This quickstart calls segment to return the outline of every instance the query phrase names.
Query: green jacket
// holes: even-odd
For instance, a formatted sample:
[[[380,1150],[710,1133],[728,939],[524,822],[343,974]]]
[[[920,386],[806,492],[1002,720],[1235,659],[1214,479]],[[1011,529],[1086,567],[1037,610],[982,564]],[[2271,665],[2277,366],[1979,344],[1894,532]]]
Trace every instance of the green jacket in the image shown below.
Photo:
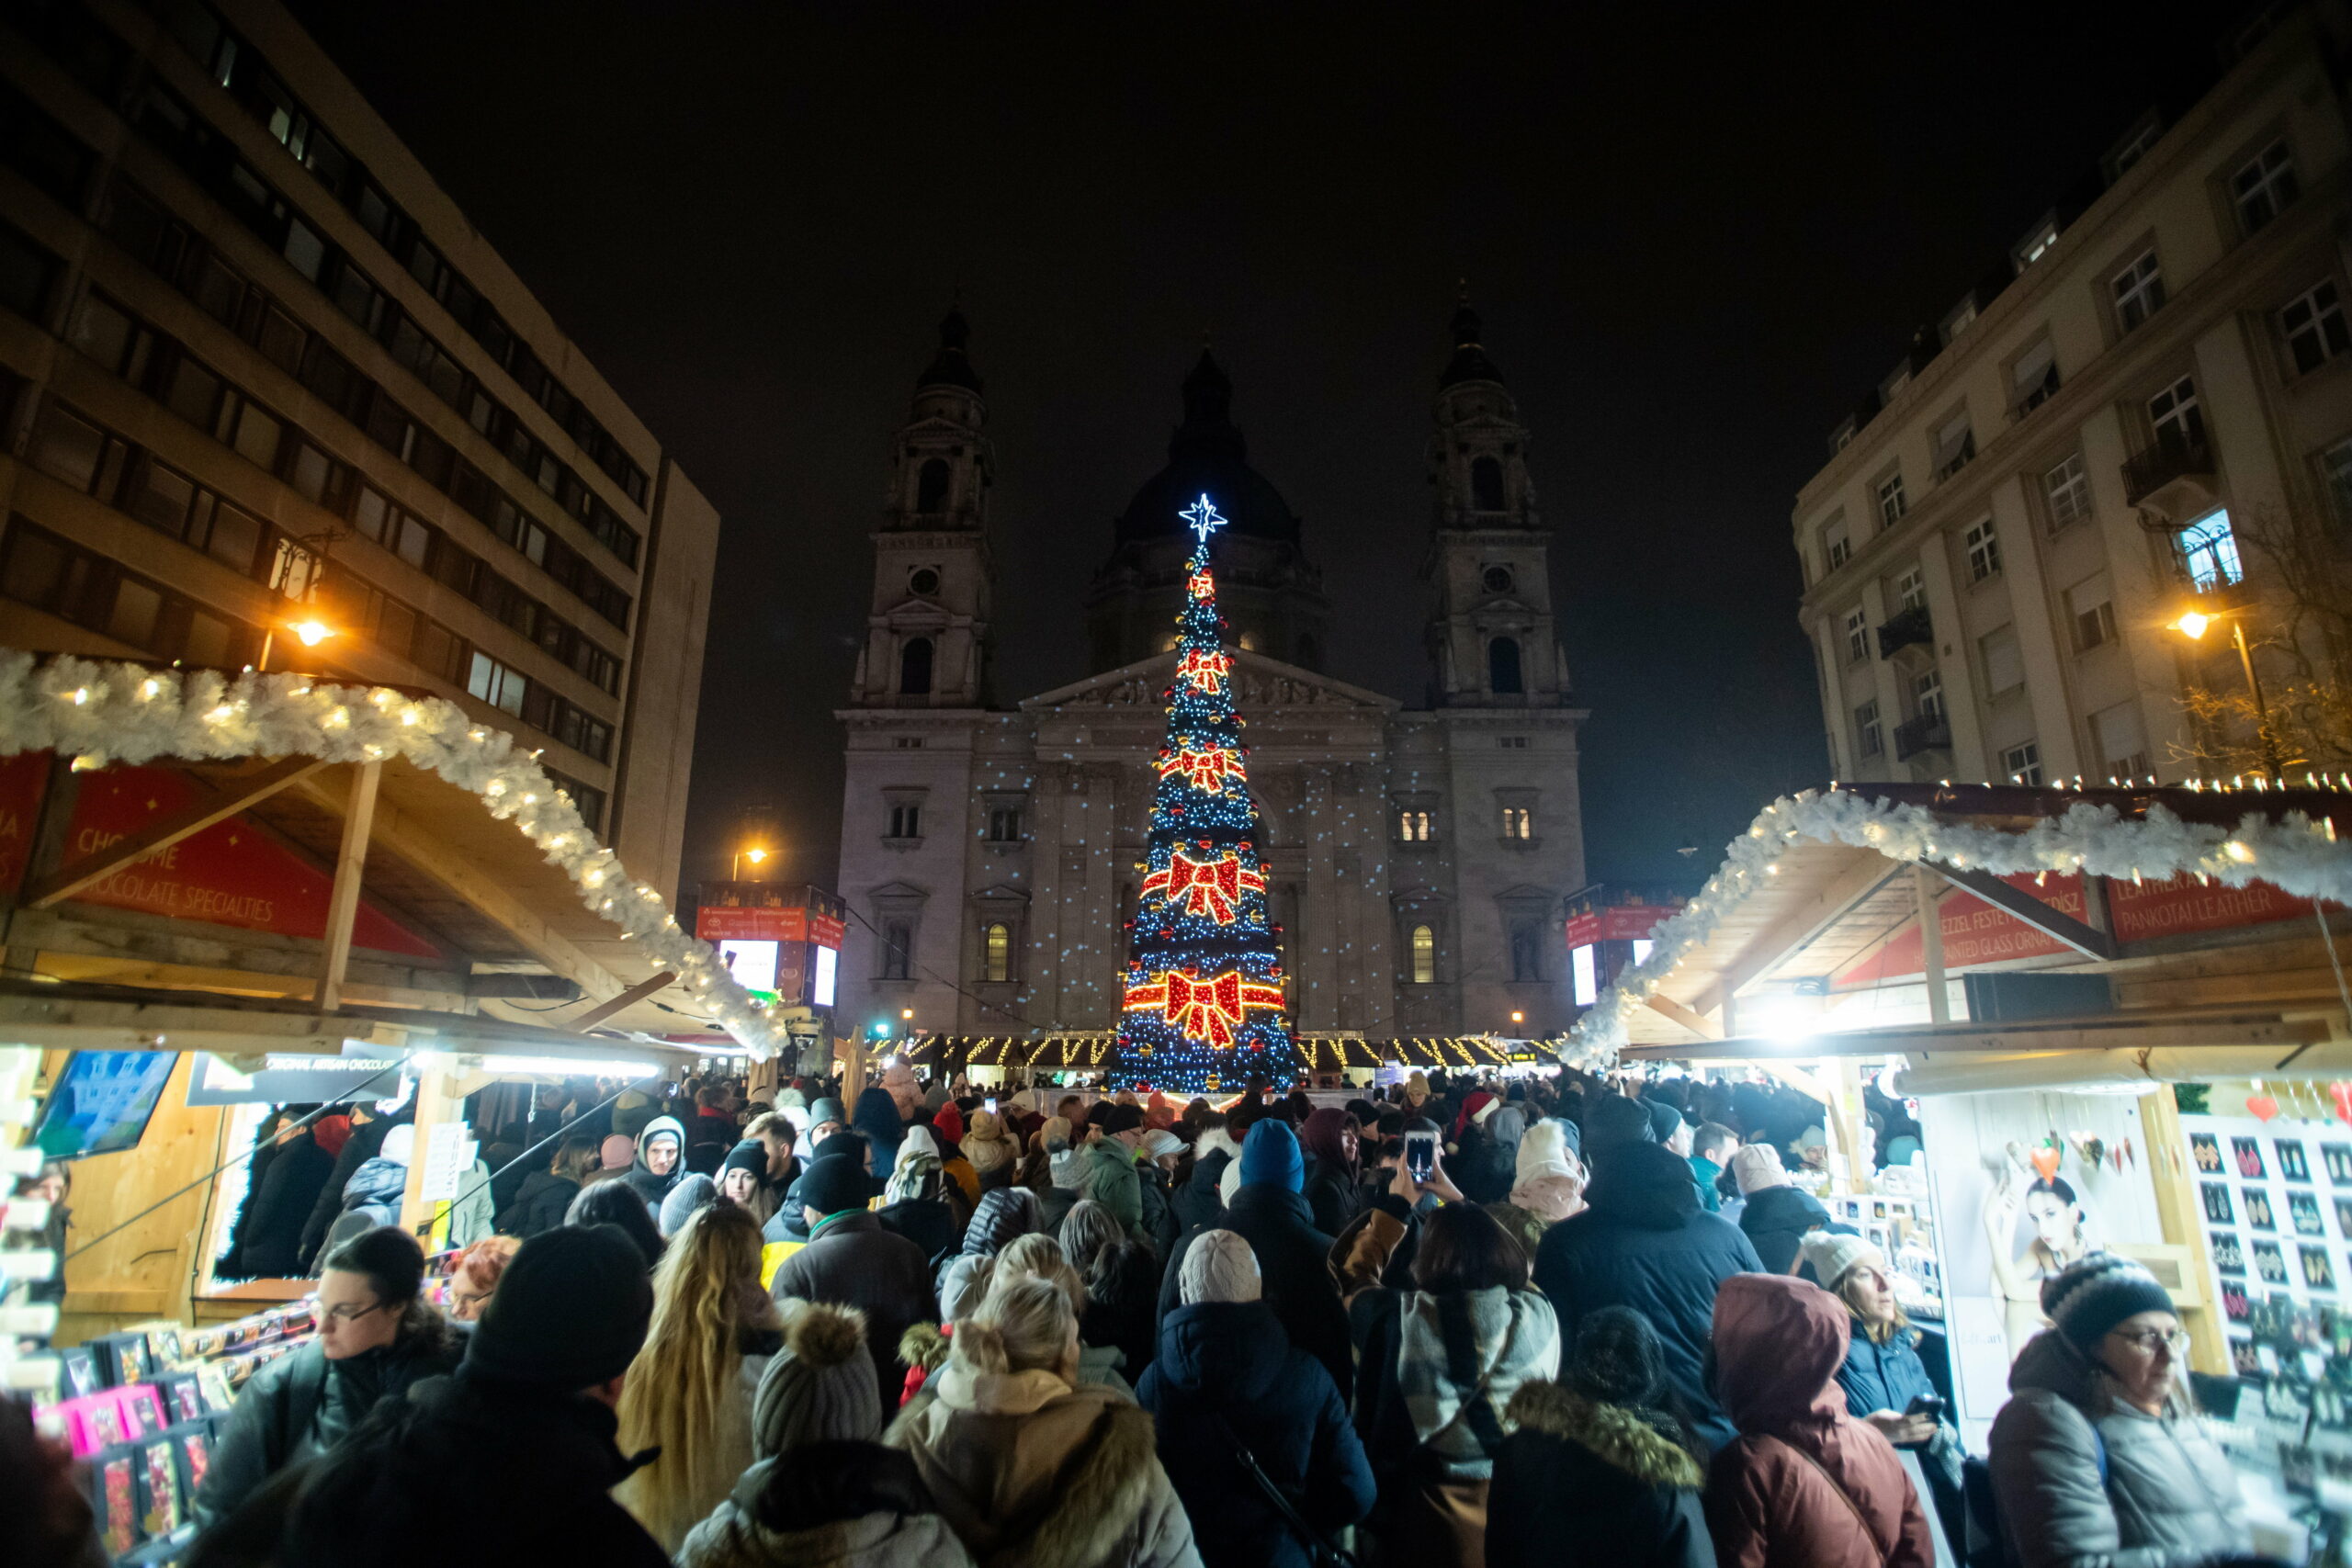
[[[1134,1233],[1142,1224],[1141,1179],[1136,1166],[1135,1152],[1113,1137],[1106,1136],[1088,1147],[1088,1166],[1080,1182],[1081,1195],[1105,1206],[1125,1232]]]

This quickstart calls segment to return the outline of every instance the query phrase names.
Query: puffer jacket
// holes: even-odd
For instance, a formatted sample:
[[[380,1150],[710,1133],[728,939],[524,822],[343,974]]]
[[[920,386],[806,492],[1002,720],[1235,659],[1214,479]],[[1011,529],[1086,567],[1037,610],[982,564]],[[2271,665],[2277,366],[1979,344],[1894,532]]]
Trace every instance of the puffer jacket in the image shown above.
[[[906,1455],[876,1444],[844,1439],[813,1444],[760,1461],[749,1468],[729,1495],[687,1534],[675,1557],[679,1568],[970,1568],[972,1560],[950,1527],[935,1513]]]
[[[1097,1386],[1072,1387],[1047,1371],[977,1375],[953,1360],[898,1415],[884,1440],[909,1452],[935,1506],[978,1563],[992,1568],[1202,1568],[1187,1513],[1156,1455],[1152,1417],[1118,1392]]]
[[[1917,1331],[1906,1329],[1898,1331],[1884,1344],[1874,1343],[1855,1323],[1847,1357],[1837,1371],[1837,1380],[1846,1397],[1849,1413],[1861,1418],[1880,1411],[1905,1412],[1915,1397],[1937,1393],[1917,1348]]]
[[[1556,1382],[1522,1383],[1508,1408],[1513,1429],[1497,1453],[1488,1499],[1486,1568],[1577,1568],[1587,1563],[1615,1568],[1715,1568],[1715,1557],[1699,1502],[1704,1476],[1698,1461],[1664,1429],[1657,1415],[1589,1400]]]
[[[579,1181],[543,1168],[526,1177],[514,1201],[500,1217],[500,1230],[504,1234],[526,1239],[561,1225],[571,1201],[582,1190]]]
[[[396,1224],[410,1168],[404,1164],[379,1156],[368,1159],[356,1168],[346,1183],[342,1198],[341,1215],[363,1213],[371,1224]]]
[[[2249,1534],[2233,1469],[2199,1418],[2177,1398],[2163,1416],[2154,1416],[2117,1396],[2111,1378],[2052,1329],[2030,1340],[2011,1370],[2012,1399],[1996,1414],[1990,1435],[1990,1465],[1995,1493],[2021,1568],[2178,1568],[2250,1551]]]
[[[1928,1568],[1935,1560],[1932,1535],[1922,1506],[1894,1450],[1878,1432],[1850,1416],[1834,1375],[1848,1348],[1849,1315],[1842,1303],[1819,1287],[1785,1276],[1747,1274],[1723,1282],[1713,1317],[1717,1391],[1740,1436],[1713,1455],[1703,1506],[1719,1562],[1726,1568]]]
[[[1205,1136],[1193,1163],[1189,1179],[1171,1194],[1171,1207],[1183,1232],[1215,1227],[1222,1223],[1225,1208],[1217,1184],[1235,1155],[1230,1141],[1218,1134],[1214,1144]]]

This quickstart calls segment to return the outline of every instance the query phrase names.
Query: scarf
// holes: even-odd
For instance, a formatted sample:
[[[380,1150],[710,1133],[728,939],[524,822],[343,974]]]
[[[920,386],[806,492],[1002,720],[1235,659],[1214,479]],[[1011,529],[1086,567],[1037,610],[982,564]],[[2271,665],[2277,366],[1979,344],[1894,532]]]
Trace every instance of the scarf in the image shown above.
[[[1401,1295],[1397,1376],[1399,1392],[1419,1446],[1439,1462],[1446,1479],[1476,1480],[1491,1477],[1495,1454],[1509,1429],[1504,1412],[1522,1383],[1555,1377],[1561,1354],[1557,1322],[1549,1302],[1539,1292],[1498,1286],[1477,1291],[1438,1293],[1413,1292]]]

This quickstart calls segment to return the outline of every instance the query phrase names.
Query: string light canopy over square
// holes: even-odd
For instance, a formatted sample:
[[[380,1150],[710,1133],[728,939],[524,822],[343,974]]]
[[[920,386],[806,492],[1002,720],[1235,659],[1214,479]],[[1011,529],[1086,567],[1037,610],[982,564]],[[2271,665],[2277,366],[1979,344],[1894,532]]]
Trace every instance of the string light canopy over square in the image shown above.
[[[1261,823],[1248,787],[1241,718],[1235,711],[1209,552],[1211,536],[1225,523],[1205,493],[1180,513],[1199,541],[1189,560],[1175,682],[1166,691],[1168,720],[1149,829],[1137,918],[1129,923],[1123,1011],[1111,1076],[1114,1088],[1198,1093],[1243,1088],[1254,1078],[1280,1088],[1302,1079],[1305,1072],[1288,1028],[1281,963],[1269,917],[1269,867],[1260,856]]]

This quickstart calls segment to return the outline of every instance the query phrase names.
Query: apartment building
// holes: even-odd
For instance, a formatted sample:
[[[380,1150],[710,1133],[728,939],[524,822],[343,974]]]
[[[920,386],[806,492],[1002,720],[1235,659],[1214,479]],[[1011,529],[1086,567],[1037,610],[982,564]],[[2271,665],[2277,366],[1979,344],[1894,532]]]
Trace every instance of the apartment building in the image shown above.
[[[0,0],[0,645],[232,669],[258,662],[433,690],[529,744],[638,876],[674,890],[718,515],[427,173],[286,11],[265,0]],[[289,628],[304,623],[334,634],[305,648]]]
[[[1915,338],[1909,350],[1832,436],[1830,460],[1799,492],[1792,527],[1806,581],[1801,618],[1815,649],[1834,769],[1849,780],[2178,781],[2195,773],[2197,751],[2252,746],[2251,724],[2227,714],[2192,725],[2190,694],[2200,690],[2242,699],[2247,677],[2234,641],[2242,626],[2257,670],[2283,674],[2290,584],[2264,540],[2299,539],[2335,559],[2352,544],[2352,334],[2345,317],[2352,184],[2343,75],[2352,17],[2341,4],[2275,6],[2225,45],[2219,78],[2191,102],[2151,110],[2121,132],[2099,168],[2028,229],[2004,262]],[[2176,625],[2194,610],[2222,628],[2194,641]]]

